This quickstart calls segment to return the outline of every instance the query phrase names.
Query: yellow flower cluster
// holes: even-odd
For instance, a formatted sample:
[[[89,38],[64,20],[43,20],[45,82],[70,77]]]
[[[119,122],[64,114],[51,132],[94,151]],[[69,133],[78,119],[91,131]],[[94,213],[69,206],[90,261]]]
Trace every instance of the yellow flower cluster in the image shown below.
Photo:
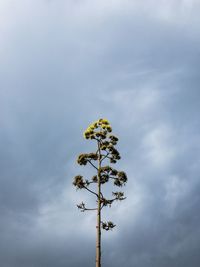
[[[112,132],[112,129],[108,120],[106,119],[98,119],[100,120],[96,121],[89,126],[84,133],[84,137],[87,139],[94,139],[99,137],[103,139],[105,139],[108,132]],[[97,131],[95,130],[98,129]]]

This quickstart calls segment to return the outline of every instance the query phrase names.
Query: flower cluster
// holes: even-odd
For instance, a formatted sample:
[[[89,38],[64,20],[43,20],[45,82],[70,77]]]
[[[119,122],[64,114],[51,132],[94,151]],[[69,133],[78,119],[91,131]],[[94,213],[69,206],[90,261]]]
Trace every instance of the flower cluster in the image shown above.
[[[108,206],[109,204],[110,208],[112,203],[113,203],[114,199],[108,200],[110,199],[102,198],[101,197],[101,202],[103,206]]]
[[[110,142],[112,145],[116,145],[118,141],[118,138],[116,137],[117,136],[111,135],[109,136]]]
[[[118,172],[116,172],[118,171],[109,166],[103,166],[105,167],[101,167],[100,172],[100,180],[101,184],[103,184],[109,181],[110,176],[113,175],[117,175]]]
[[[110,163],[116,163],[118,159],[119,161],[121,158],[119,153],[118,150],[113,147],[110,147],[109,150],[110,156],[111,154],[110,159]]]
[[[126,184],[127,180],[128,180],[127,177],[126,173],[121,171],[119,173],[118,171],[117,177],[114,182],[114,185],[121,187]]]
[[[102,222],[102,228],[107,231],[110,230],[111,230],[117,225],[112,224],[114,223],[110,221],[106,222]]]
[[[85,205],[82,201],[81,203],[77,205],[78,209],[80,209],[81,212],[84,212],[86,209]]]
[[[107,140],[103,141],[101,141],[100,148],[103,150],[111,151],[115,144],[116,146],[117,144],[118,138],[113,135],[110,135]]]
[[[117,144],[117,141],[115,141],[119,139],[115,138],[117,139],[110,139],[110,137],[109,138],[110,140],[109,141],[105,140],[107,141],[102,141],[100,145],[101,150],[105,151],[108,154],[104,156],[106,157],[104,158],[108,158],[110,161],[110,163],[116,163],[118,159],[119,161],[121,158],[119,152],[119,151],[113,146]]]
[[[109,175],[107,174],[102,174],[100,177],[100,183],[103,184],[109,181]]]
[[[81,189],[89,185],[90,184],[88,180],[84,180],[83,177],[84,176],[78,175],[74,177],[73,185],[78,189]]]
[[[103,166],[105,167],[101,167],[100,172],[101,173],[106,173],[107,174],[116,176],[118,173],[118,171],[109,166]]]
[[[84,137],[87,139],[106,139],[107,135],[107,133],[112,131],[112,129],[107,119],[98,119],[100,120],[96,121],[89,126],[84,133]]]
[[[121,187],[121,186],[125,185],[128,179],[126,173],[122,171],[118,171],[115,169],[109,166],[103,166],[105,167],[101,167],[100,172],[101,183],[103,184],[107,182],[110,178],[114,179],[114,185]]]
[[[124,197],[124,193],[122,192],[112,192],[112,193],[115,198],[115,200],[121,200],[119,201],[126,199],[126,197]]]
[[[88,161],[95,160],[99,159],[98,158],[98,155],[95,153],[91,153],[87,154],[81,154],[78,156],[77,163],[80,165],[86,165]]]

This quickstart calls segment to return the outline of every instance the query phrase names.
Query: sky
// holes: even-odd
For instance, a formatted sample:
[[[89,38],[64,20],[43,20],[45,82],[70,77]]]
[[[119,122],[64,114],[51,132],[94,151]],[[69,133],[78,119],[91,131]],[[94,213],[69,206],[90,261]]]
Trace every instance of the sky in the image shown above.
[[[200,267],[200,216],[199,212],[200,198],[200,123],[199,118],[200,104],[200,37],[199,33],[200,21],[200,2],[196,0],[163,0],[157,1],[99,0],[0,0],[0,204],[0,267],[64,267],[95,266],[96,213],[92,212],[84,213],[79,212],[75,205],[83,201],[91,205],[95,202],[93,197],[82,191],[76,191],[72,185],[73,177],[78,174],[90,175],[94,172],[89,166],[81,167],[76,164],[77,154],[95,151],[95,143],[84,139],[83,133],[90,123],[100,118],[107,118],[112,125],[113,133],[119,137],[118,149],[122,158],[115,167],[126,172],[128,177],[128,184],[123,188],[127,199],[108,208],[102,214],[104,220],[112,220],[117,226],[111,231],[102,233],[102,267]]]

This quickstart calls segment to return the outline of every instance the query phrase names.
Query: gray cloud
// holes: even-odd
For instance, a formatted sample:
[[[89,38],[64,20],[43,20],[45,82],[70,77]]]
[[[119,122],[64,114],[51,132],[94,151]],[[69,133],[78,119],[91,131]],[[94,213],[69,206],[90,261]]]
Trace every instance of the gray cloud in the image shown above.
[[[85,199],[91,206],[94,200],[84,193],[75,191],[71,184],[73,176],[79,173],[87,174],[90,170],[77,167],[75,161],[77,154],[92,150],[94,146],[82,138],[82,133],[89,123],[101,117],[107,117],[113,126],[114,131],[120,138],[119,149],[123,158],[118,167],[127,171],[129,182],[125,189],[127,200],[104,212],[105,218],[114,220],[118,227],[112,233],[103,233],[103,266],[128,266],[198,267],[200,262],[198,250],[200,241],[200,234],[198,228],[200,218],[198,214],[200,184],[199,179],[199,98],[199,54],[198,17],[199,5],[197,1],[151,1],[138,3],[127,1],[108,2],[104,1],[35,1],[24,2],[2,1],[0,5],[0,55],[2,63],[0,67],[0,228],[1,235],[0,246],[0,265],[4,267],[85,266],[93,266],[95,261],[95,214],[81,214],[76,209],[75,204]]]

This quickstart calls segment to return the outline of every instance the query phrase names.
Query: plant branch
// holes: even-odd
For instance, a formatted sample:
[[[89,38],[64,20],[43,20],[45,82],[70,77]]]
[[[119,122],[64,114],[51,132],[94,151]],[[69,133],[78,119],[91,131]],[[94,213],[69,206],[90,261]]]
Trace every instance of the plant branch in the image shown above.
[[[110,158],[107,156],[111,153],[109,152],[108,151],[106,155],[101,155],[104,156],[101,160],[101,162],[106,158]]]
[[[97,210],[97,208],[85,208],[84,210],[88,211],[93,210]]]
[[[81,212],[93,210],[96,210],[96,208],[87,208],[85,207],[85,203],[81,202],[83,203],[81,203],[77,205],[78,209],[82,210],[81,211]]]
[[[97,197],[99,196],[96,194],[96,193],[85,186],[82,187],[84,188],[88,191],[93,194]]]
[[[90,160],[87,160],[97,171],[98,169]]]

